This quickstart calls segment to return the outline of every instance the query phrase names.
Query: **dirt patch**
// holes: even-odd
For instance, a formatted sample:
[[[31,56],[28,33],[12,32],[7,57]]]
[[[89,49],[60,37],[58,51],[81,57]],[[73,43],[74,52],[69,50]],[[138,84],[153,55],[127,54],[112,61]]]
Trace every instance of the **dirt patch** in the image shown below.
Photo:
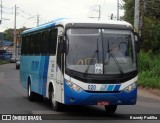
[[[138,89],[146,91],[146,92],[151,93],[155,95],[160,96],[160,89],[148,88],[145,87],[145,88],[141,86],[139,86]]]

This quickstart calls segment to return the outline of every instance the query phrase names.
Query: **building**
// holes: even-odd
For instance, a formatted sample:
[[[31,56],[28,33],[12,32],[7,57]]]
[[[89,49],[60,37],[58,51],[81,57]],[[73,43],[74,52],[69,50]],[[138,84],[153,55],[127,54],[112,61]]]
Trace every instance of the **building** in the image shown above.
[[[11,41],[6,41],[6,39],[4,39],[4,34],[2,31],[0,34],[0,49],[3,50],[5,49],[6,50],[11,52],[16,55],[20,54],[21,40],[21,36],[20,36],[23,31],[27,29],[28,28],[23,27],[25,28],[17,29],[16,32],[16,42],[13,42],[14,36],[14,29],[9,29],[7,33],[8,33],[9,36]],[[10,44],[12,45],[9,45]],[[15,48],[17,49],[14,49]]]

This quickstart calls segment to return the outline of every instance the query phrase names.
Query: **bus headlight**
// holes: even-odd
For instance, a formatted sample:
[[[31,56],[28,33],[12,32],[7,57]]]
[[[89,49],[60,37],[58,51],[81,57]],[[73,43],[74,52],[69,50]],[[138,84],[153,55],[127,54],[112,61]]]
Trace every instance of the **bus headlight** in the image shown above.
[[[82,91],[82,89],[77,85],[67,80],[66,79],[66,84],[72,89],[78,92]]]
[[[136,82],[133,83],[125,88],[124,91],[129,93],[130,92],[136,88],[137,86]]]

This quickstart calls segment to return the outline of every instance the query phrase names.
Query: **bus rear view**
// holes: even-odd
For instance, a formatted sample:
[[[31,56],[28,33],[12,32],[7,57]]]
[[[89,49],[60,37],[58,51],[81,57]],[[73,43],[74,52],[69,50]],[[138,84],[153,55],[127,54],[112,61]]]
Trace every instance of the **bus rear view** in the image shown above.
[[[130,24],[126,22],[116,21],[103,21],[85,20],[63,19],[59,19],[45,25],[26,31],[22,35],[22,51],[26,40],[32,44],[36,40],[34,45],[27,45],[32,46],[33,51],[38,46],[43,48],[45,41],[49,42],[47,47],[54,50],[54,55],[49,52],[51,50],[46,50],[43,54],[40,47],[38,54],[33,53],[28,55],[26,51],[22,53],[21,60],[21,64],[22,66],[20,71],[21,75],[21,83],[24,87],[28,89],[28,94],[29,100],[33,99],[34,92],[50,99],[52,103],[53,109],[57,111],[61,109],[61,104],[70,105],[100,105],[105,107],[107,113],[113,113],[117,110],[117,105],[132,105],[136,104],[137,94],[137,81],[138,77],[137,64],[137,49],[138,35],[134,33],[133,28]],[[34,72],[32,67],[34,63],[38,63]],[[43,38],[42,43],[37,43],[41,38],[41,34]],[[52,30],[53,31],[57,32],[52,34]],[[26,63],[29,67],[25,67]],[[54,48],[51,47],[54,43]]]

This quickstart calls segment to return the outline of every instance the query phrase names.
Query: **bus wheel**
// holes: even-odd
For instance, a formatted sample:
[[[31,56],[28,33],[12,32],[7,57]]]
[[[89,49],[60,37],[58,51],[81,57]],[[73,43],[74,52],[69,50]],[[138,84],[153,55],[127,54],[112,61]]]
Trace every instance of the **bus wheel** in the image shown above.
[[[55,94],[53,90],[52,92],[51,99],[52,107],[54,111],[60,111],[60,103],[56,101],[55,100]]]
[[[35,93],[33,92],[32,92],[31,88],[31,84],[29,82],[28,87],[28,97],[29,101],[33,101],[35,97]]]
[[[105,107],[106,113],[115,113],[116,109],[117,109],[117,105],[108,105],[106,106]]]

